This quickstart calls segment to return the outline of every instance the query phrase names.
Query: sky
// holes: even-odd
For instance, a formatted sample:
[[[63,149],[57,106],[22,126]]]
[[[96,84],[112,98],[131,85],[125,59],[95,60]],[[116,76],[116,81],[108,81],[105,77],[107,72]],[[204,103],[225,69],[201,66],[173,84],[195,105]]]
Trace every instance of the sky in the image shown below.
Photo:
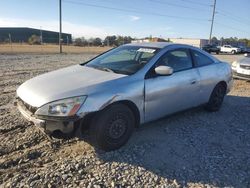
[[[75,37],[83,37],[87,38],[94,37],[98,37],[103,38],[108,35],[114,35],[131,36],[137,38],[150,37],[148,36],[167,38],[209,38],[212,14],[214,0],[62,0],[62,26],[63,32],[70,33]],[[55,31],[59,31],[59,0],[0,0],[0,27],[28,27]],[[217,0],[213,34],[216,38],[227,37],[250,38],[250,0]]]

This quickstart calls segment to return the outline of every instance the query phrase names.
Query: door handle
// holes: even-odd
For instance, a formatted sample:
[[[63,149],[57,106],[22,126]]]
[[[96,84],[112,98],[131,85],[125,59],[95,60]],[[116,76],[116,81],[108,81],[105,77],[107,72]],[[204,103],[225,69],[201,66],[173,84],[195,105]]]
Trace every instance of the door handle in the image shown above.
[[[191,80],[191,84],[195,84],[197,81],[198,80]]]

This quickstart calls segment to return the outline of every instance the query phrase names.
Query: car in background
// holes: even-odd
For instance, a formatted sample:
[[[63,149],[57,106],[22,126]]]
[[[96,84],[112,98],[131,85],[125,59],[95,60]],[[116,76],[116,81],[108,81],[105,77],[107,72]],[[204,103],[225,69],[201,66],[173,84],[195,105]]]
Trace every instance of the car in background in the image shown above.
[[[238,61],[234,61],[231,66],[233,71],[233,77],[236,78],[247,80],[249,80],[250,82],[250,54],[246,54],[248,53],[244,54],[245,57]]]
[[[188,45],[176,44],[164,42],[158,42],[154,43],[133,43],[120,46],[98,56],[87,62],[50,72],[31,79],[23,83],[17,90],[17,100],[15,104],[24,117],[43,129],[48,134],[55,131],[59,131],[65,134],[77,134],[88,127],[93,145],[107,151],[118,149],[128,141],[135,127],[140,125],[186,109],[202,105],[209,111],[216,111],[220,109],[225,95],[230,91],[233,82],[231,68],[229,64],[225,63],[197,48]]]
[[[219,54],[220,50],[221,49],[216,46],[216,45],[206,44],[208,45],[204,45],[202,48],[202,50],[206,51],[206,52],[210,53],[214,52],[213,53]]]
[[[220,52],[225,53],[229,53],[234,54],[242,52],[240,51],[242,50],[238,47],[236,47],[229,45],[223,45],[222,47],[221,45]]]
[[[242,47],[241,49],[241,53],[250,53],[250,47]]]
[[[241,52],[241,49],[239,47],[228,45],[223,45],[222,47],[221,45],[220,52],[225,53],[227,53],[236,54]]]

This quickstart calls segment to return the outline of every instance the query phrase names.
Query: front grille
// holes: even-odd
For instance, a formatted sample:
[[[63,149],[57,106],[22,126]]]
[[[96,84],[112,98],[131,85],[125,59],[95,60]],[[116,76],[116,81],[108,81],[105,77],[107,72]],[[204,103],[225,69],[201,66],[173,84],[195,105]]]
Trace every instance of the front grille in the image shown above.
[[[17,99],[19,104],[24,107],[26,107],[24,108],[34,114],[36,112],[37,108],[30,105],[23,101],[23,100],[19,98]]]
[[[250,70],[250,65],[240,65],[240,68],[248,70]]]
[[[234,75],[237,76],[246,78],[250,78],[250,75],[242,74],[234,72]]]

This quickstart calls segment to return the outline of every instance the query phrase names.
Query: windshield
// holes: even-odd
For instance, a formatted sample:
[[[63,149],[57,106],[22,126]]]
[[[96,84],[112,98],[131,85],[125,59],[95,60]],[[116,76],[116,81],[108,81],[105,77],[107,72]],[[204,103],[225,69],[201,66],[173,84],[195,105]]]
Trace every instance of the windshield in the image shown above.
[[[86,66],[98,69],[105,71],[114,72],[114,73],[130,75],[135,73],[143,67],[159,50],[158,48],[143,47],[135,46],[123,46],[114,49],[103,54],[99,56],[88,62],[85,66]]]

